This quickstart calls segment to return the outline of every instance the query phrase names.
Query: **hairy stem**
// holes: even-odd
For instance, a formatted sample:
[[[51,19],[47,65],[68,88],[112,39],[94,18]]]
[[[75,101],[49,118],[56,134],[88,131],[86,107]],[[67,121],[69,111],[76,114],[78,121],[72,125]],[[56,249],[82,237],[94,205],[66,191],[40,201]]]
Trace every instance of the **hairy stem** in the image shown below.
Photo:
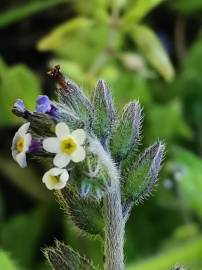
[[[105,264],[104,269],[107,270],[124,270],[124,257],[123,253],[124,239],[124,223],[123,219],[121,202],[120,189],[119,185],[117,183],[117,186],[115,190],[111,193],[107,194],[104,200],[104,207],[105,229]]]

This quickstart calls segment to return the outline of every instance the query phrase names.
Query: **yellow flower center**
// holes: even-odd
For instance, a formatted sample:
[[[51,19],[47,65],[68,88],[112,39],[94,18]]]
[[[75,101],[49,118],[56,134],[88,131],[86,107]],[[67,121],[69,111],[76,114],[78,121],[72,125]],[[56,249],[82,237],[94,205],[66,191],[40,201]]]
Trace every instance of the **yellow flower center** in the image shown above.
[[[16,146],[18,153],[21,153],[23,151],[24,147],[24,138],[23,137],[19,137],[19,139],[17,141]]]
[[[61,143],[61,151],[69,155],[73,153],[77,148],[77,145],[75,141],[71,138],[68,138],[64,140]]]
[[[50,178],[51,176],[51,180],[52,184],[56,184],[60,182],[60,177],[58,176],[52,176],[51,174]]]

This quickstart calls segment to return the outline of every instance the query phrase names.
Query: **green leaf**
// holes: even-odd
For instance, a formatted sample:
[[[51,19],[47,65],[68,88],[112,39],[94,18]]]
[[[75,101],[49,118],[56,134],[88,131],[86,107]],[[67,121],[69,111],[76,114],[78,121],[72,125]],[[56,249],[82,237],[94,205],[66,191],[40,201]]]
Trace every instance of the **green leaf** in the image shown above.
[[[38,242],[40,239],[43,228],[46,221],[46,215],[45,209],[38,209],[28,214],[19,214],[14,216],[5,223],[1,230],[1,235],[0,233],[1,240],[1,244],[4,249],[9,250],[14,258],[26,269],[30,269],[33,263],[38,246]],[[34,223],[33,225],[33,221],[37,221]],[[1,269],[7,269],[6,267]]]
[[[92,21],[86,18],[78,17],[77,17],[62,24],[51,31],[48,35],[44,37],[38,42],[37,47],[40,51],[44,51],[57,49],[59,47],[63,44],[64,46],[65,39],[69,37],[69,38],[76,33],[84,30],[84,29],[88,28],[92,25]]]
[[[150,107],[150,112],[149,110],[148,117],[149,135],[148,137],[149,141],[153,141],[157,136],[161,139],[165,139],[167,141],[176,140],[176,138],[182,137],[187,138],[191,138],[192,134],[190,129],[188,125],[186,123],[183,117],[181,105],[179,101],[177,100],[172,100],[174,101],[167,103],[169,104],[157,105],[157,104]],[[162,127],[162,123],[164,123],[163,129]]]
[[[173,80],[175,74],[174,69],[166,52],[159,39],[155,33],[149,28],[147,26],[141,25],[137,25],[132,28],[130,33],[132,37],[132,38],[141,52],[142,52],[144,56],[149,62],[161,75],[165,80],[169,82]]]
[[[11,258],[9,254],[2,250],[0,250],[0,269],[11,270],[20,270],[16,264]]]
[[[202,176],[201,172],[202,164],[202,159],[198,157],[189,151],[181,148],[177,148],[174,152],[174,159],[169,166],[171,171],[174,175],[178,181],[178,186],[180,190],[181,197],[183,205],[193,210],[202,218],[202,196],[201,198],[202,190]]]
[[[97,23],[92,20],[86,18],[78,17],[77,18],[70,20],[54,29],[38,43],[38,49],[42,51],[52,51],[58,56],[63,59],[67,59],[74,62],[78,62],[80,66],[84,69],[89,69],[89,67],[92,63],[92,59],[96,59],[96,58],[103,50],[106,46],[108,38],[109,30],[105,25]],[[113,42],[116,43],[116,38]]]
[[[109,4],[107,0],[90,0],[86,1],[80,0],[76,0],[78,1],[74,1],[74,5],[79,14],[81,14],[87,17],[92,17],[101,22],[106,22],[109,16],[107,11],[108,7]]]
[[[67,187],[58,192],[58,196],[59,200],[64,210],[70,217],[76,227],[83,232],[92,235],[102,235],[104,224],[103,217],[102,219],[101,203],[94,201],[96,200],[92,200],[89,198],[84,198],[74,191],[72,191]]]
[[[142,201],[150,195],[156,183],[159,171],[161,167],[164,154],[165,146],[160,142],[158,142],[146,149],[143,154],[141,154],[135,163],[125,171],[125,176],[123,176],[125,180],[123,181],[122,186],[123,197],[128,201],[134,201],[136,204]]]
[[[82,257],[79,253],[75,252],[72,248],[58,241],[56,241],[56,248],[46,248],[44,251],[45,256],[53,270],[77,270],[75,269],[84,270],[96,270],[97,268],[90,262],[84,257]]]
[[[140,139],[140,133],[142,117],[142,110],[140,105],[138,101],[134,102],[132,102],[126,105],[123,110],[122,114],[117,121],[112,131],[112,135],[110,143],[110,147],[112,154],[116,161],[120,161],[126,158],[129,153],[129,152],[134,151],[136,150]]]
[[[12,67],[8,67],[4,64],[3,60],[0,60],[0,105],[1,109],[0,122],[0,126],[7,126],[11,124],[15,124],[19,122],[19,118],[18,118],[11,113],[11,109],[13,105],[17,98],[22,98],[26,106],[33,110],[35,107],[35,101],[37,97],[40,93],[40,87],[38,79],[35,76],[26,66],[20,64]]]
[[[10,8],[8,11],[4,11],[0,13],[0,28],[7,26],[11,24],[19,21],[25,18],[43,10],[54,6],[59,4],[67,2],[67,0],[44,0],[42,1],[32,1],[30,2],[14,8],[11,10]]]
[[[167,270],[171,268],[177,263],[183,265],[188,265],[191,269],[196,270],[201,270],[201,265],[202,261],[201,257],[202,249],[202,238],[201,236],[194,239],[193,239],[181,245],[172,246],[172,248],[152,257],[143,260],[137,263],[132,264],[127,267],[126,270]]]
[[[106,140],[111,134],[112,127],[114,123],[115,119],[115,110],[112,99],[110,91],[108,87],[104,81],[100,80],[97,85],[92,98],[92,103],[94,107],[94,115],[93,119],[92,128],[95,134],[98,138],[100,138],[101,142]]]
[[[135,0],[137,1],[133,1],[131,5],[130,4],[128,10],[126,13],[123,17],[123,23],[124,23],[126,27],[130,24],[133,24],[139,22],[143,17],[147,15],[150,11],[161,3],[165,1],[166,0]]]
[[[38,176],[34,170],[30,168],[23,169],[19,167],[19,165],[14,161],[10,158],[10,159],[4,156],[0,155],[0,169],[2,174],[6,177],[8,181],[10,180],[16,187],[20,189],[31,197],[37,200],[46,202],[50,200],[50,195],[47,190],[42,184]]]
[[[188,15],[193,13],[196,12],[200,12],[202,8],[202,4],[201,0],[183,1],[185,0],[176,0],[171,3],[174,8],[179,11],[183,13],[188,14]]]
[[[177,79],[172,87],[173,91],[178,93],[178,97],[179,95],[183,101],[183,111],[185,115],[186,120],[197,130],[199,130],[202,122],[202,90],[201,92],[202,86],[202,75],[201,77],[202,69],[202,62],[198,60],[202,58],[202,39],[201,34],[198,39],[194,42],[192,46],[189,50],[186,56],[182,70]]]

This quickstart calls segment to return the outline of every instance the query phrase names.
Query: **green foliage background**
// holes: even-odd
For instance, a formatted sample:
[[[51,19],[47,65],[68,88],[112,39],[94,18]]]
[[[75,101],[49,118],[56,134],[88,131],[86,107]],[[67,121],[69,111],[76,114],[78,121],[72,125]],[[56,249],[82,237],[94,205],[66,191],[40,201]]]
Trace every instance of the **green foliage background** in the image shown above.
[[[60,64],[63,72],[78,83],[90,94],[97,80],[101,78],[106,80],[112,88],[115,101],[120,109],[128,101],[138,99],[144,107],[145,112],[143,139],[146,146],[157,138],[164,139],[167,145],[167,155],[155,197],[141,205],[136,206],[126,228],[126,238],[125,249],[127,270],[167,270],[176,264],[182,264],[193,270],[202,270],[202,91],[202,41],[201,30],[202,0],[187,1],[179,0],[174,1],[152,0],[93,0],[85,1],[51,0],[37,1],[9,0],[1,1],[0,22],[0,150],[0,269],[10,270],[36,269],[43,270],[48,269],[40,249],[53,243],[55,238],[63,240],[77,250],[91,258],[97,263],[102,264],[102,247],[98,240],[87,239],[73,228],[72,224],[59,208],[52,193],[47,191],[41,181],[41,177],[47,166],[30,162],[29,167],[23,170],[18,167],[11,158],[10,147],[13,135],[20,122],[11,112],[12,105],[16,98],[22,98],[30,109],[34,110],[37,94],[44,93],[54,97],[54,83],[46,77],[46,71],[54,64]]]

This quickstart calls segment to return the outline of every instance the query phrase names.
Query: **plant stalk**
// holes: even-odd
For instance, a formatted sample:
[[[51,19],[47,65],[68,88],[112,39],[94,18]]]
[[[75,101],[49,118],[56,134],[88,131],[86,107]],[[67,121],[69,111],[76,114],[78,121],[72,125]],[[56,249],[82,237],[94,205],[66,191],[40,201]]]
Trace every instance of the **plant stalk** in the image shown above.
[[[116,188],[112,193],[107,194],[105,198],[104,199],[104,207],[105,229],[105,262],[104,269],[107,270],[124,270],[124,255],[123,251],[124,243],[124,224],[122,212],[122,211],[120,188],[118,184]]]

